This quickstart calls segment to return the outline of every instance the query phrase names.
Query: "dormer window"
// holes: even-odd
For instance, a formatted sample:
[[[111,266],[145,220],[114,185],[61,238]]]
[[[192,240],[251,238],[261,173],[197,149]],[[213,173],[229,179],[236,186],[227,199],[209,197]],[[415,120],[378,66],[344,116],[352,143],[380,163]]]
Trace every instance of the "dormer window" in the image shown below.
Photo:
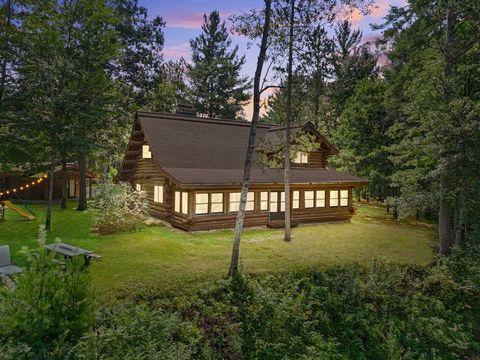
[[[142,148],[142,158],[144,159],[148,159],[152,158],[151,150],[149,145],[143,145]]]
[[[297,164],[308,164],[308,154],[304,152],[298,152],[293,162]]]

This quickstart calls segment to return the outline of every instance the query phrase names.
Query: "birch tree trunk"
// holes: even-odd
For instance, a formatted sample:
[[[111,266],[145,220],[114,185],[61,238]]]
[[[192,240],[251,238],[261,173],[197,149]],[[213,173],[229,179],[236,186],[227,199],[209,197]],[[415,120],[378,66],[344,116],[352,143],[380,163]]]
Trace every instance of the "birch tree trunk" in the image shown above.
[[[241,236],[243,229],[247,196],[249,187],[252,159],[254,150],[256,135],[260,112],[260,97],[261,93],[260,88],[261,75],[266,56],[267,45],[270,28],[271,6],[271,0],[265,0],[265,15],[260,50],[257,63],[254,80],[253,97],[253,109],[252,122],[250,130],[242,183],[242,187],[239,208],[236,220],[231,262],[228,276],[233,277],[238,271],[239,256]]]
[[[295,0],[290,0],[289,29],[288,59],[287,70],[287,107],[286,116],[285,143],[284,183],[285,201],[285,219],[284,240],[288,242],[291,241],[291,202],[290,179],[290,149],[291,133],[292,111],[292,91],[293,53],[294,31],[294,22]]]

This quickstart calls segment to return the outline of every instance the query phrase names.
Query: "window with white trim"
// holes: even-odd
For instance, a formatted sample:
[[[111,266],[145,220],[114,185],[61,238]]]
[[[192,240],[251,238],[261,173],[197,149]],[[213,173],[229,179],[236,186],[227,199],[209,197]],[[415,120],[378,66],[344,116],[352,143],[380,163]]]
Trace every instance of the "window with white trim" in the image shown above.
[[[340,190],[340,206],[344,207],[349,205],[349,201],[348,190]]]
[[[149,145],[143,145],[142,148],[142,158],[145,159],[152,158],[151,150]]]
[[[175,194],[174,199],[175,197],[174,204],[174,211],[179,213],[181,210],[181,192],[177,191],[175,191]]]
[[[305,191],[304,194],[304,207],[307,208],[313,208],[314,206],[315,200],[314,195],[315,197],[315,192],[313,191]]]
[[[339,191],[337,190],[331,190],[330,193],[330,197],[329,206],[332,207],[337,207],[339,204]]]
[[[325,207],[325,190],[317,190],[316,193],[316,207],[318,208]]]
[[[187,214],[188,214],[188,192],[176,191],[175,190],[174,201],[174,211],[178,213]]]
[[[298,191],[293,191],[292,202],[292,208],[295,209],[299,209],[300,207],[300,192]]]
[[[261,211],[265,211],[268,210],[268,192],[260,192],[260,209]]]
[[[137,183],[136,182],[135,187],[136,191],[141,191],[142,189],[141,184]]]
[[[229,212],[235,212],[239,210],[240,199],[241,193],[239,192],[237,193],[230,193],[229,198]],[[248,192],[247,197],[246,207],[245,210],[248,211],[253,211],[254,209],[254,192]]]
[[[211,205],[210,212],[213,213],[223,213],[223,193],[212,193],[211,196],[210,207]]]
[[[304,152],[298,152],[293,162],[297,164],[308,164],[308,154]]]
[[[163,203],[163,199],[164,189],[163,185],[155,185],[154,188],[154,202],[159,203]]]
[[[181,212],[184,214],[188,214],[188,192],[182,192],[182,199]]]
[[[286,211],[285,210],[285,192],[281,192],[281,197],[280,195],[281,201],[280,207],[282,212]]]
[[[208,205],[209,199],[209,194],[207,193],[203,193],[199,194],[195,194],[195,214],[208,214],[208,209],[209,203]]]

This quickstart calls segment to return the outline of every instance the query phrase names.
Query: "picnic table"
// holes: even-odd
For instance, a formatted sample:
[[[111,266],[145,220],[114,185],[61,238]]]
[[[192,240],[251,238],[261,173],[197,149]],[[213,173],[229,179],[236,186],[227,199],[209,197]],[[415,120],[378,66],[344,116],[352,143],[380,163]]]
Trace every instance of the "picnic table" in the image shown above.
[[[85,261],[85,265],[89,265],[91,259],[99,259],[102,257],[96,254],[91,251],[78,247],[68,244],[59,242],[56,243],[44,245],[45,249],[55,252],[61,255],[65,258],[75,258],[73,257],[83,256]]]

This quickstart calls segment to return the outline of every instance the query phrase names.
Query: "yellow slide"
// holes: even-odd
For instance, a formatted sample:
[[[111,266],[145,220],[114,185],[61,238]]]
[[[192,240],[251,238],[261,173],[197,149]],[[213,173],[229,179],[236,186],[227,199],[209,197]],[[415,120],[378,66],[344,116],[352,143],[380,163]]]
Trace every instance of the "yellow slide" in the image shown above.
[[[20,216],[24,217],[31,221],[35,219],[35,217],[31,214],[24,210],[14,205],[12,202],[8,201],[5,201],[3,202],[6,207],[12,210],[17,212]]]

